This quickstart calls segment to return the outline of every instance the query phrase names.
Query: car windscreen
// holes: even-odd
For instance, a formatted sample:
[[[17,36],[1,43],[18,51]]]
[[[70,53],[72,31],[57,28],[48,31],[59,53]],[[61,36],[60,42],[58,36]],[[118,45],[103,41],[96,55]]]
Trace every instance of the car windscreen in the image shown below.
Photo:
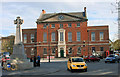
[[[81,58],[72,58],[72,62],[83,62],[85,61]]]

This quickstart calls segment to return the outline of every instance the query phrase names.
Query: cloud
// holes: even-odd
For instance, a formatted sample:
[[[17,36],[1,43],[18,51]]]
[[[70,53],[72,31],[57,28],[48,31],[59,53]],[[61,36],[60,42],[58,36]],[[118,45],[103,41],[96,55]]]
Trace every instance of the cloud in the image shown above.
[[[7,2],[8,0],[4,0],[2,4],[2,15],[0,19],[1,20],[0,23],[3,23],[1,25],[5,27],[1,28],[0,26],[0,31],[2,28],[2,33],[0,34],[7,35],[11,33],[15,33],[15,26],[14,21],[18,15],[19,16],[24,20],[24,23],[22,24],[22,28],[36,28],[37,26],[36,21],[37,19],[40,15],[42,9],[46,10],[46,14],[47,13],[61,12],[61,9],[64,12],[80,12],[84,11],[84,7],[87,7],[87,13],[88,21],[88,25],[106,25],[106,24],[110,26],[109,28],[110,30],[110,39],[113,39],[113,37],[111,37],[117,33],[117,24],[114,24],[114,22],[117,22],[117,13],[111,13],[111,11],[116,11],[116,8],[110,4],[113,3],[114,5],[116,0],[98,0],[90,0],[86,2],[80,2],[77,0],[72,0],[68,1],[68,0],[66,2],[59,0],[62,2],[58,2],[53,0],[50,1],[54,1],[50,3],[48,0],[48,2],[44,2],[44,0],[43,1],[43,2],[34,0],[35,2],[24,2],[26,1],[20,2],[16,2],[16,0],[9,0],[14,2]],[[23,0],[19,0],[21,1]]]

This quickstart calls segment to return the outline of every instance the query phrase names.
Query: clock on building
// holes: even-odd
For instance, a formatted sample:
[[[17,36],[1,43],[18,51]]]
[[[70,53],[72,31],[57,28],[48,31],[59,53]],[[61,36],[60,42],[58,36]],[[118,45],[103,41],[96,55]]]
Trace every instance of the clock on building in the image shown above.
[[[64,16],[63,15],[59,15],[58,18],[59,20],[63,20],[64,18]]]

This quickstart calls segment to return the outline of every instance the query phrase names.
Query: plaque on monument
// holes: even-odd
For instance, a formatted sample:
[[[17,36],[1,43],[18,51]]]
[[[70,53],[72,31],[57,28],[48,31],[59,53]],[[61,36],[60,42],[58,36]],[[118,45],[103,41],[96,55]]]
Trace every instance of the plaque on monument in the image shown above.
[[[24,46],[22,42],[22,32],[21,25],[23,22],[23,20],[19,17],[18,16],[16,20],[14,20],[14,24],[17,24],[16,29],[15,44],[14,42],[13,52],[11,56],[10,55],[11,59],[11,63],[15,63],[16,64],[18,69],[28,69],[33,67],[33,63],[29,62],[29,61],[26,56],[24,50]]]

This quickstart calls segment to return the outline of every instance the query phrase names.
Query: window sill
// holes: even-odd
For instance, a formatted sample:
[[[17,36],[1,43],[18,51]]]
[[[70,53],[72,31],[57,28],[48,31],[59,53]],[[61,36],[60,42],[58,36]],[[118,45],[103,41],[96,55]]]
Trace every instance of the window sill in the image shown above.
[[[80,54],[82,53],[78,53],[76,54]]]
[[[44,54],[42,55],[46,55],[48,54]]]
[[[71,42],[73,41],[69,41],[67,42]]]
[[[55,55],[55,53],[52,53],[52,55]]]
[[[43,29],[47,29],[45,28],[43,27]]]
[[[50,41],[53,42],[57,42],[55,41]]]
[[[43,43],[47,43],[47,41],[43,41]]]
[[[32,43],[36,43],[34,42],[29,42]]]

